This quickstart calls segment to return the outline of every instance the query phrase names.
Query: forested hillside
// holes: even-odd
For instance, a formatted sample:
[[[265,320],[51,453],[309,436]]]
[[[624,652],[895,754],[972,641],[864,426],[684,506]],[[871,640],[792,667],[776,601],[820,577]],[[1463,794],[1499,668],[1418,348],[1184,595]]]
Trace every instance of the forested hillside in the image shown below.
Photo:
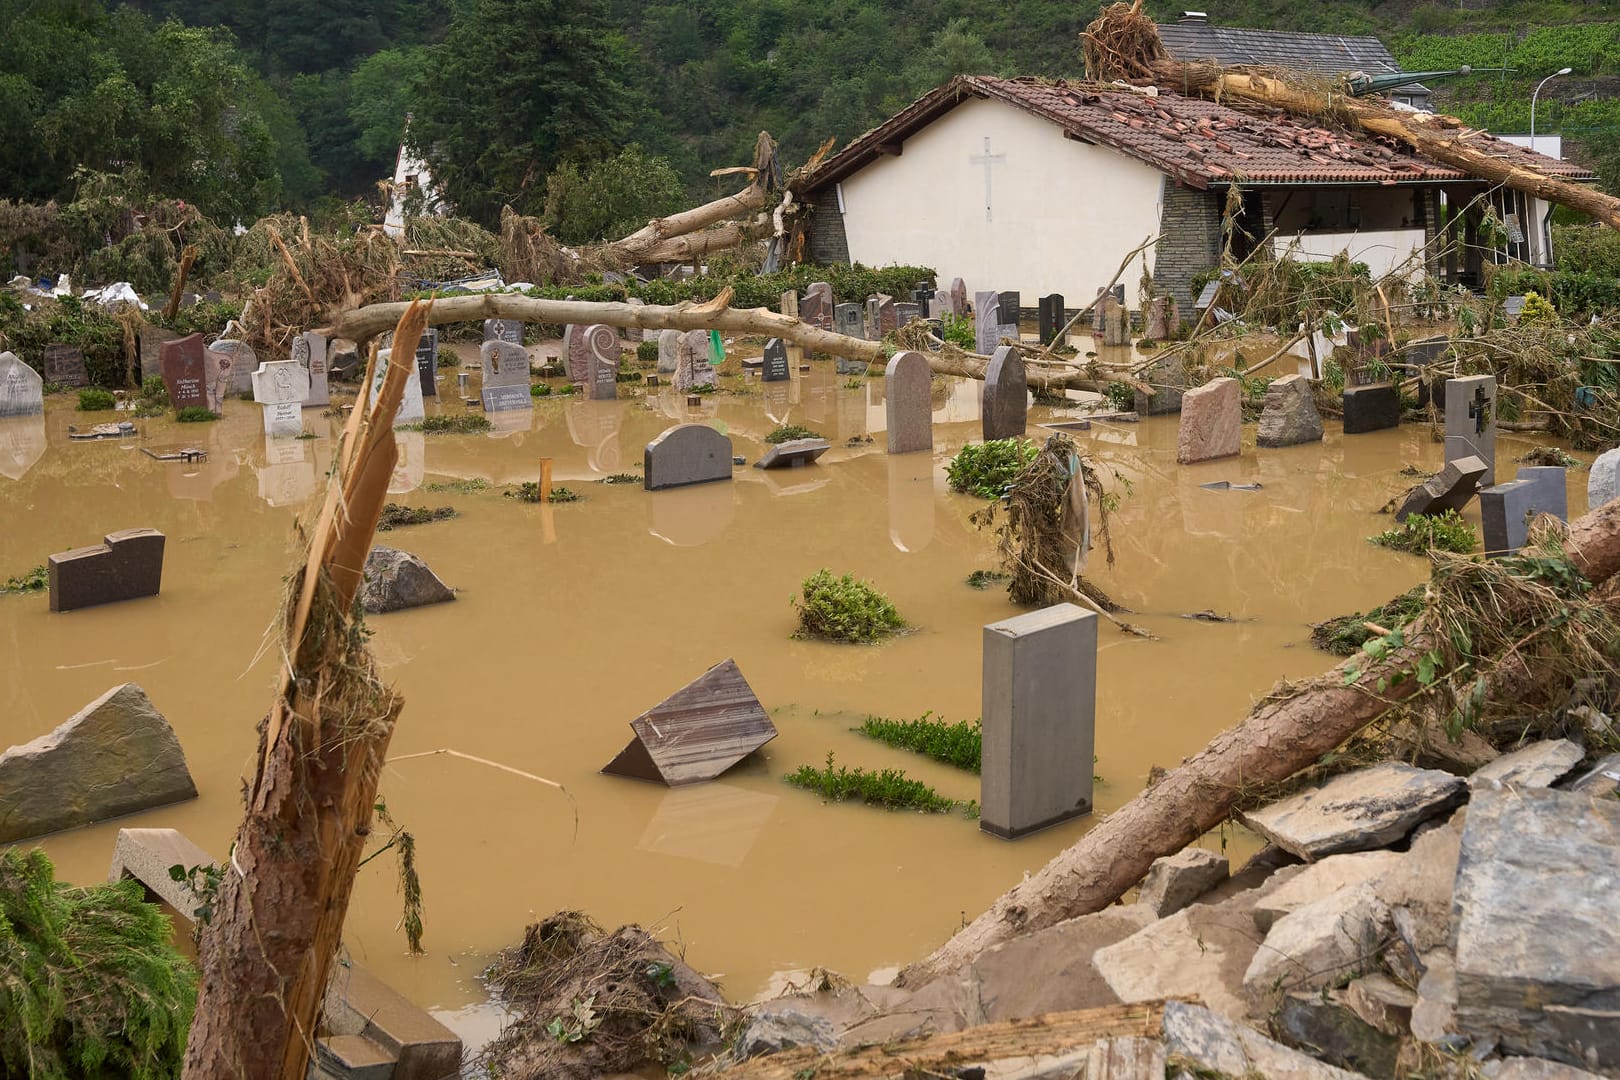
[[[747,162],[758,130],[773,132],[790,163],[802,160],[828,135],[846,141],[955,72],[1076,76],[1082,71],[1076,36],[1097,8],[1052,0],[654,0],[141,0],[116,9],[100,0],[2,0],[8,33],[0,43],[0,198],[70,199],[87,172],[112,174],[126,186],[194,202],[218,220],[247,219],[277,208],[319,210],[323,201],[376,197],[376,183],[390,172],[407,112],[449,195],[466,214],[493,223],[505,203],[566,222],[564,240],[579,241],[716,190],[708,170]],[[1620,175],[1620,5],[1598,0],[1412,2],[1407,0],[1210,0],[1199,5],[1219,24],[1381,35],[1409,70],[1509,67],[1515,70],[1434,83],[1443,107],[1499,131],[1528,130],[1530,90],[1542,76],[1567,65],[1575,72],[1548,85],[1537,114],[1539,132],[1564,131],[1567,148],[1602,166],[1612,187]],[[1154,15],[1172,19],[1185,4],[1152,0]]]

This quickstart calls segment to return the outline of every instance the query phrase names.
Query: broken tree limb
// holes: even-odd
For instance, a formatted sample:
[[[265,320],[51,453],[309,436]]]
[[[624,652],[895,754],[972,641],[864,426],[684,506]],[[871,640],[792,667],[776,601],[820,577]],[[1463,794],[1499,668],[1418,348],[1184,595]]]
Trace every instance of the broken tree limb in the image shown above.
[[[1416,678],[1397,678],[1435,645],[1421,618],[1406,630],[1405,644],[1377,662],[1356,656],[1283,698],[1261,702],[1241,724],[1214,737],[1205,748],[1093,827],[1085,836],[994,901],[992,906],[928,957],[903,970],[895,983],[914,988],[956,968],[1001,942],[1107,907],[1142,879],[1155,859],[1178,852],[1229,817],[1245,791],[1284,780],[1314,763],[1419,689]],[[1572,523],[1562,547],[1574,565],[1597,586],[1620,573],[1620,500],[1615,500]],[[1381,693],[1372,692],[1382,679],[1388,687]]]
[[[216,906],[199,942],[200,988],[186,1051],[183,1080],[304,1080],[312,1053],[331,968],[336,958],[355,875],[370,828],[380,773],[403,700],[382,684],[353,613],[365,561],[398,456],[392,426],[408,379],[416,377],[411,356],[425,326],[427,308],[415,302],[404,311],[395,330],[399,363],[391,362],[375,401],[355,408],[345,428],[323,509],[309,540],[308,554],[285,597],[281,638],[284,667],[274,703],[262,726],[258,766],[247,791],[245,815],[221,878]]]
[[[752,177],[749,185],[741,191],[692,209],[653,220],[641,229],[617,241],[604,245],[592,254],[627,265],[661,262],[682,261],[693,256],[667,257],[667,242],[732,218],[753,214],[766,206],[779,174],[776,162],[776,144],[768,133],[761,131],[756,141],[754,164],[747,168]],[[732,247],[742,239],[742,232],[733,233]],[[704,250],[720,250],[718,240]]]

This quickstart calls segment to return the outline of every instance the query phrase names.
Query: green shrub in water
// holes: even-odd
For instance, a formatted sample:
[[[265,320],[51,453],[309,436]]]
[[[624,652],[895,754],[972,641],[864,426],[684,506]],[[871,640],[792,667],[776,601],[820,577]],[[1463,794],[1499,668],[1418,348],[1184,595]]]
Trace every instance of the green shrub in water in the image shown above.
[[[906,623],[889,599],[867,583],[857,580],[851,574],[836,578],[828,569],[822,569],[802,581],[802,598],[792,600],[799,613],[799,636],[859,643],[872,642],[903,629]]]
[[[0,594],[34,592],[47,590],[49,581],[48,568],[44,565],[39,565],[19,577],[8,578],[0,587]]]
[[[77,407],[78,411],[104,411],[113,409],[115,405],[115,399],[113,393],[104,389],[93,387],[89,387],[79,390]]]
[[[143,885],[133,880],[75,888],[56,882],[51,862],[41,850],[0,852],[0,1075],[46,1080],[75,1078],[157,1080],[178,1076],[196,997],[196,972],[171,944],[172,927],[160,908],[145,901]]]
[[[514,498],[526,503],[537,503],[541,502],[538,482],[523,482],[514,489],[509,489],[504,492],[505,497]],[[582,495],[566,487],[554,485],[550,493],[550,503],[565,503],[583,500]]]
[[[551,385],[544,383],[535,383],[530,386],[531,397],[540,397],[549,396],[553,393]]]
[[[1020,472],[1033,462],[1039,451],[1032,441],[1020,437],[965,445],[947,466],[947,479],[952,490],[976,495],[988,499],[1000,498]]]
[[[1461,517],[1456,510],[1448,510],[1439,515],[1432,516],[1412,514],[1402,523],[1382,533],[1369,538],[1369,542],[1396,550],[1417,554],[1426,554],[1434,549],[1459,554],[1470,554],[1477,546],[1477,535],[1472,525]]]
[[[764,441],[769,444],[776,445],[788,441],[811,438],[823,438],[821,434],[805,427],[790,424],[779,426],[764,437]]]
[[[1119,382],[1109,382],[1104,390],[1108,401],[1118,410],[1123,411],[1130,411],[1135,409],[1135,391],[1130,385]]]
[[[144,376],[141,387],[141,396],[146,399],[158,401],[164,404],[168,404],[168,394],[165,382],[160,375],[153,375]]]
[[[457,511],[452,507],[447,506],[435,508],[409,506],[388,502],[385,506],[379,520],[377,531],[390,531],[398,527],[427,523],[457,517]]]
[[[205,422],[219,420],[221,415],[201,406],[187,406],[177,411],[176,418],[177,422]]]
[[[911,809],[933,813],[948,812],[962,805],[971,812],[973,804],[960,804],[956,801],[942,796],[926,784],[909,778],[899,769],[873,771],[834,765],[834,754],[828,752],[825,768],[819,769],[804,764],[784,778],[789,784],[817,792],[830,801],[857,799],[869,804],[896,809]]]
[[[868,716],[857,730],[862,734],[893,747],[913,751],[954,767],[976,773],[981,772],[982,730],[980,721],[947,723],[928,712],[914,720],[897,720]]]

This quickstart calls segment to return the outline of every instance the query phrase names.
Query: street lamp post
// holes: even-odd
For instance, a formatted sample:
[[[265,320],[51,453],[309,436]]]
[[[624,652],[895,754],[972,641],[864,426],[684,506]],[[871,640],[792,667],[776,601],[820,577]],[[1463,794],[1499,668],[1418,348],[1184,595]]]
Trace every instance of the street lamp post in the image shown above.
[[[1535,138],[1535,122],[1537,99],[1541,90],[1545,83],[1553,78],[1570,74],[1573,70],[1567,66],[1562,68],[1541,80],[1533,93],[1530,118],[1530,149],[1534,152],[1536,147]]]

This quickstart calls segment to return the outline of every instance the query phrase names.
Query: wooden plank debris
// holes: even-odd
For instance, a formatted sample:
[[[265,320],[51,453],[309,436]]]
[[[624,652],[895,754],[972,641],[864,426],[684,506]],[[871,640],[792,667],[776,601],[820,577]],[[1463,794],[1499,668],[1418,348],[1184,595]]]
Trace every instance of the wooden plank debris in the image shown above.
[[[777,736],[776,729],[733,659],[726,659],[630,723],[635,737],[601,772],[678,786],[714,779]]]

